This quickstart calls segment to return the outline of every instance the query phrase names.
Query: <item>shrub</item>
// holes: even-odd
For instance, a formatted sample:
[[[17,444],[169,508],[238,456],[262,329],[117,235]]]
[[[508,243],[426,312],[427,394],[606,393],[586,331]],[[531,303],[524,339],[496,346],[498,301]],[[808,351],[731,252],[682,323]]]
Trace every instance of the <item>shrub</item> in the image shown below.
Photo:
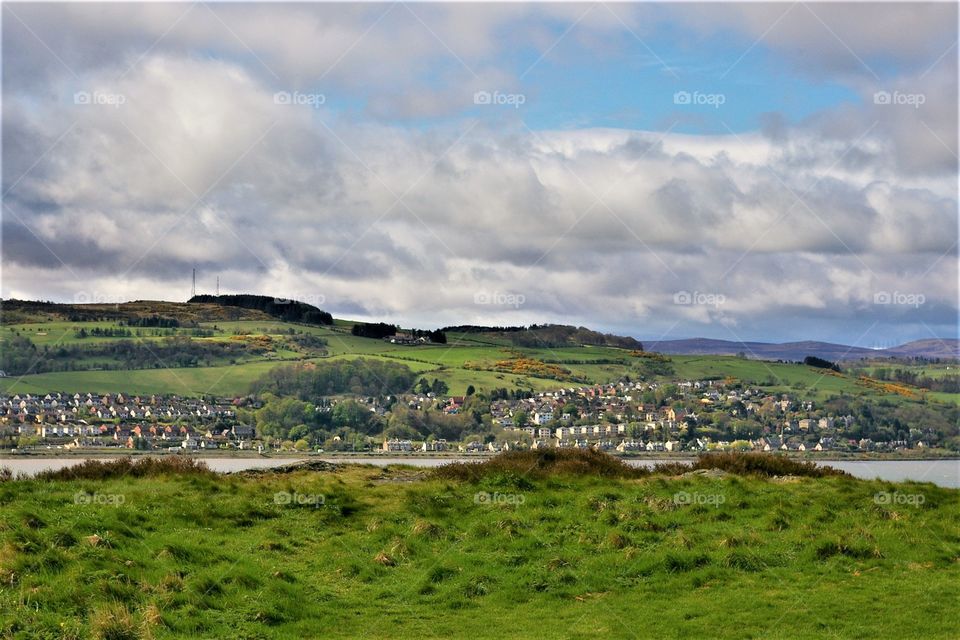
[[[798,461],[785,456],[759,453],[744,453],[729,452],[725,453],[712,453],[701,455],[698,460],[688,467],[687,471],[703,469],[717,469],[739,475],[748,475],[766,477],[784,476],[788,475],[819,478],[831,476],[850,477],[846,472],[830,467],[821,467],[812,462]],[[658,465],[654,470],[659,472],[668,468],[672,471],[676,470],[677,465]]]
[[[86,460],[77,465],[57,470],[42,471],[35,476],[39,479],[59,481],[82,480],[103,480],[124,477],[150,477],[166,475],[181,475],[200,476],[215,475],[205,463],[191,458],[177,456],[151,457],[136,458],[122,457],[115,460]]]
[[[480,463],[454,463],[440,466],[431,472],[435,478],[476,482],[482,480],[489,482],[492,478],[524,478],[541,479],[557,475],[590,476],[609,478],[638,478],[652,475],[678,475],[702,469],[716,469],[739,475],[770,477],[791,475],[808,477],[850,476],[845,472],[829,467],[820,467],[813,463],[794,460],[785,456],[757,453],[713,453],[701,455],[694,463],[673,462],[658,464],[652,470],[631,466],[621,459],[592,449],[543,449],[539,450],[506,452]]]
[[[649,470],[630,466],[625,462],[608,454],[589,449],[544,449],[540,450],[506,452],[480,463],[454,463],[440,466],[432,471],[433,476],[442,479],[465,480],[474,482],[491,477],[498,478],[522,477],[540,479],[556,475],[591,476],[609,478],[634,478],[649,475]]]

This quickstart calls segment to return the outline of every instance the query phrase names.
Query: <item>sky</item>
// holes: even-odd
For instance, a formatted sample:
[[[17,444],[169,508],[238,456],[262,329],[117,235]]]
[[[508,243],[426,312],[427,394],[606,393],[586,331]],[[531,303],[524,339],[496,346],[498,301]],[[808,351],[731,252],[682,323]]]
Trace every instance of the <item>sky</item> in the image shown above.
[[[759,341],[824,340],[880,348],[916,339],[958,337],[957,5],[950,3],[559,3],[11,3],[2,6],[2,250],[0,294],[5,298],[108,303],[140,299],[187,300],[194,268],[199,292],[256,293],[308,302],[342,317],[429,328],[458,324],[574,324],[649,340],[695,337]]]

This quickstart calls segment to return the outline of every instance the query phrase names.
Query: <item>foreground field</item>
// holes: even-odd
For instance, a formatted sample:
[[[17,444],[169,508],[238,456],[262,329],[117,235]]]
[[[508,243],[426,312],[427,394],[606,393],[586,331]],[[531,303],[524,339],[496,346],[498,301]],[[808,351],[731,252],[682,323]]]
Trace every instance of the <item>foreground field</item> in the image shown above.
[[[709,473],[684,477],[599,478],[602,470],[548,475],[494,470],[475,479],[427,477],[411,469],[347,466],[333,470],[222,477],[207,473],[91,479],[0,482],[0,636],[18,638],[309,638],[313,637],[762,638],[876,637],[953,638],[960,627],[960,533],[956,526],[958,492],[925,484],[893,484],[836,477],[777,480]]]

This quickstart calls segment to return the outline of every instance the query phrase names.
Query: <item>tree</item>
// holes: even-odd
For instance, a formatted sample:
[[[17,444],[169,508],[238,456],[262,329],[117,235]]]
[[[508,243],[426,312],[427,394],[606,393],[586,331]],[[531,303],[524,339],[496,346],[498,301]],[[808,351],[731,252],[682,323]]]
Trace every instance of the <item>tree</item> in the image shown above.
[[[803,363],[808,366],[832,370],[839,373],[841,370],[837,364],[821,358],[813,356],[808,356],[804,358]]]
[[[292,428],[288,433],[288,438],[292,440],[308,439],[311,435],[311,430],[306,424],[299,424]]]
[[[470,396],[474,395],[476,391],[475,387],[472,384],[467,386],[466,391],[466,396]]]
[[[379,431],[380,426],[373,413],[365,406],[353,400],[347,400],[337,404],[334,408],[333,413],[333,426],[338,429],[343,428],[350,428],[367,435],[372,435]]]
[[[298,425],[302,425],[310,420],[312,413],[312,407],[308,404],[292,397],[277,398],[271,394],[264,394],[265,403],[263,407],[255,412],[256,420],[256,427],[258,434],[272,436],[285,439],[289,437],[289,432]]]
[[[447,394],[449,390],[448,386],[446,383],[435,378],[431,386],[431,391],[437,396],[443,396]]]
[[[527,413],[521,410],[514,413],[513,418],[513,422],[514,426],[518,427],[522,427],[526,426],[528,418]]]

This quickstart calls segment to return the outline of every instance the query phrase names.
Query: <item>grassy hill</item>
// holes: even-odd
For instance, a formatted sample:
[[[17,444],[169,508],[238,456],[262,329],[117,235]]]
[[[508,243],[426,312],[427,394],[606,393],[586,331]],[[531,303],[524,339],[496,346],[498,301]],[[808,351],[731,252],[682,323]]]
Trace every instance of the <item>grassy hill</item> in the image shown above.
[[[407,346],[351,335],[352,321],[338,320],[326,327],[280,321],[260,311],[211,304],[134,302],[120,305],[55,305],[6,301],[0,333],[0,348],[15,338],[27,338],[37,347],[36,362],[47,360],[61,347],[90,347],[128,341],[155,353],[164,342],[177,337],[210,347],[213,356],[201,356],[196,366],[172,368],[162,357],[145,359],[149,367],[133,370],[118,368],[122,363],[95,358],[76,358],[74,370],[36,373],[36,366],[0,379],[0,391],[33,393],[93,391],[104,392],[239,395],[248,392],[251,381],[281,363],[335,358],[374,357],[399,361],[426,377],[446,382],[452,394],[462,395],[470,384],[480,391],[496,388],[542,390],[616,381],[624,378],[669,381],[680,379],[735,379],[773,391],[794,392],[817,400],[838,394],[886,399],[896,403],[916,401],[959,402],[960,394],[882,388],[846,374],[838,374],[802,365],[742,359],[732,356],[672,356],[660,359],[647,358],[643,352],[607,345],[519,346],[507,337],[518,332],[448,331],[446,344]],[[127,319],[157,315],[178,318],[186,327],[133,329],[129,337],[98,337],[90,334],[94,328],[106,329],[122,327]],[[215,344],[233,345],[245,340],[259,349],[236,355],[216,355]],[[326,344],[316,348],[304,348],[296,343],[309,335]],[[547,326],[548,335],[567,341],[572,333]],[[587,332],[590,342],[613,338]],[[96,314],[117,312],[123,317],[106,319]],[[69,320],[71,313],[87,320]]]
[[[3,300],[2,307],[3,324],[37,323],[55,321],[85,321],[106,320],[114,322],[152,316],[159,316],[176,319],[183,324],[232,320],[241,320],[272,319],[269,315],[261,311],[210,303],[181,303],[162,301],[136,301],[113,304],[66,304],[35,301]]]
[[[775,479],[710,472],[681,476],[672,471],[640,478],[604,476],[590,463],[538,474],[480,473],[474,480],[438,477],[399,467],[385,469],[348,465],[324,472],[303,471],[220,476],[180,467],[176,473],[89,469],[75,478],[0,482],[0,636],[14,638],[105,639],[224,638],[560,638],[790,638],[855,637],[954,638],[960,621],[955,603],[960,596],[960,537],[954,524],[959,492],[920,483],[893,484],[840,477]]]

